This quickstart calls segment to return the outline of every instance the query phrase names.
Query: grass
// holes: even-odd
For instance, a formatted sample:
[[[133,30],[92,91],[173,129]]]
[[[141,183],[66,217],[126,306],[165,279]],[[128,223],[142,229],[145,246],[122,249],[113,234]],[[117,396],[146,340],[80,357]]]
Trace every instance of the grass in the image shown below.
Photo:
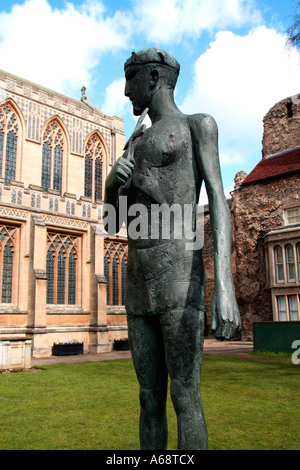
[[[138,427],[139,415],[138,386],[131,359],[117,361],[109,361],[74,364],[61,364],[46,366],[41,370],[0,375],[0,450],[126,450],[139,449]],[[300,449],[299,425],[300,419],[300,396],[299,379],[300,367],[292,364],[289,357],[259,357],[241,358],[217,355],[204,355],[201,391],[209,438],[209,450],[268,449]],[[168,398],[169,450],[176,449],[177,444],[176,417]]]

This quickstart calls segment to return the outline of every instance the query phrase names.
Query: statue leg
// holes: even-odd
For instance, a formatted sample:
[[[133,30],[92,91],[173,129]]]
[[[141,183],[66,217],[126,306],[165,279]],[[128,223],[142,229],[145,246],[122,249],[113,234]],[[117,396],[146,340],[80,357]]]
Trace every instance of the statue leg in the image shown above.
[[[167,430],[166,407],[167,390],[168,376],[166,367],[162,334],[158,316],[138,316],[128,315],[128,330],[130,346],[134,365],[140,386],[140,444],[142,450],[165,450],[167,446]]]
[[[200,393],[200,379],[204,334],[204,313],[189,306],[182,311],[172,311],[160,316],[163,331],[167,365],[169,374],[171,379],[170,390],[171,398],[177,415],[178,431],[178,449],[183,450],[202,450],[207,448],[207,433]]]

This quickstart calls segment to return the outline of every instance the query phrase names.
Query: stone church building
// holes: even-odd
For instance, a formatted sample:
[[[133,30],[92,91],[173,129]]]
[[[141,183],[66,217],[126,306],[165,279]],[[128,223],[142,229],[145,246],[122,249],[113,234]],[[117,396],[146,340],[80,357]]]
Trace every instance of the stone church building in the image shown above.
[[[81,100],[73,99],[0,70],[0,339],[13,339],[19,337],[26,337],[32,340],[32,357],[50,356],[53,343],[71,341],[83,342],[85,351],[103,351],[111,349],[113,338],[127,337],[126,319],[123,304],[127,251],[126,233],[115,238],[106,238],[100,223],[104,183],[106,177],[117,157],[121,155],[125,142],[125,136],[122,118],[106,116],[88,102],[83,87]]]
[[[84,87],[79,101],[0,70],[0,340],[13,340],[19,338],[30,338],[32,357],[51,356],[53,343],[75,341],[84,342],[84,352],[99,352],[111,350],[114,339],[127,338],[126,314],[124,307],[124,292],[126,276],[127,246],[126,231],[122,231],[115,237],[108,237],[101,223],[104,183],[107,175],[117,158],[122,154],[126,139],[122,119],[104,115],[87,100]],[[242,319],[242,339],[252,339],[253,321],[300,321],[300,94],[276,104],[264,118],[263,158],[248,176],[243,172],[236,174],[235,187],[229,204],[231,209],[233,241],[232,248],[232,262],[236,293]],[[208,207],[204,219],[205,232],[204,257],[207,273],[207,316],[210,324],[209,305],[213,287],[213,250]]]

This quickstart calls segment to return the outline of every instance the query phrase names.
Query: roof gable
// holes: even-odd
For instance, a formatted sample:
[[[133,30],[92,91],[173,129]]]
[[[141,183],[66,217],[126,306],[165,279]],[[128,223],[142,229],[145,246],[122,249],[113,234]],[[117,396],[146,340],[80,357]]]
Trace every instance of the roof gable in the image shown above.
[[[243,185],[256,182],[267,179],[300,171],[300,147],[278,154],[269,157],[263,158],[249,174],[245,179],[242,184]]]

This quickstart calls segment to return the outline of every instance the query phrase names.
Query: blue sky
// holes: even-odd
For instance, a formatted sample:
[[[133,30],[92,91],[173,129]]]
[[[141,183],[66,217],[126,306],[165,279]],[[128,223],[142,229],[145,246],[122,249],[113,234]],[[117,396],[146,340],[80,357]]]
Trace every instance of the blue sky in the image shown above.
[[[77,0],[66,2],[62,0],[0,0],[0,68],[80,100],[82,84],[86,86],[87,99],[108,115],[117,115],[123,118],[127,137],[131,134],[135,124],[130,103],[124,96],[124,79],[123,64],[132,52],[148,47],[160,47],[171,53],[182,64],[176,91],[176,103],[182,111],[190,114],[202,112],[213,115],[218,124],[221,167],[226,194],[233,188],[235,175],[240,169],[249,173],[261,158],[262,120],[267,111],[279,100],[300,93],[300,54],[296,50],[287,48],[285,32],[292,21],[296,0],[184,0]]]

